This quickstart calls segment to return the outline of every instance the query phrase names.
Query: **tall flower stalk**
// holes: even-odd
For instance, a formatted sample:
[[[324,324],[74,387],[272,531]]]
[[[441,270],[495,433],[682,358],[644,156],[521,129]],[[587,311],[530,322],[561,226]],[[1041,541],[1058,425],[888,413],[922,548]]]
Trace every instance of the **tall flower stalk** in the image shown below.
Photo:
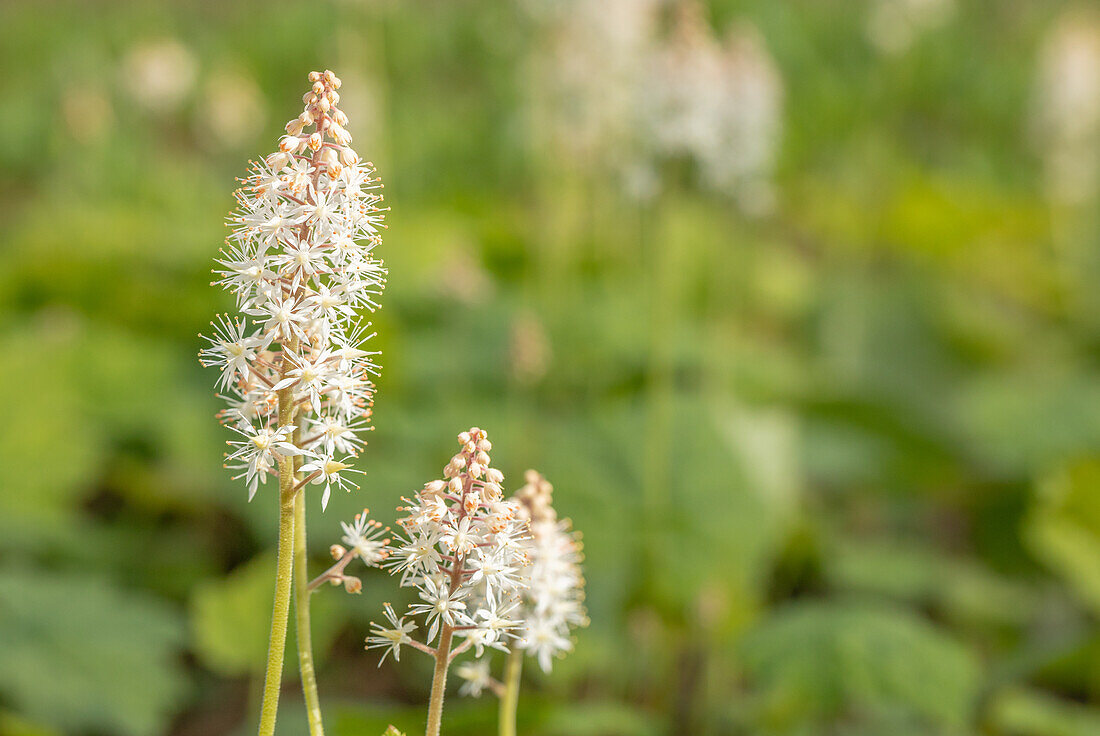
[[[215,283],[235,295],[238,315],[220,317],[199,360],[222,370],[218,383],[227,404],[219,419],[236,433],[226,465],[247,483],[250,501],[271,475],[278,478],[279,525],[275,593],[259,730],[261,736],[274,733],[292,587],[294,591],[302,681],[312,736],[322,733],[309,630],[309,586],[306,581],[305,491],[315,486],[324,510],[334,487],[350,490],[351,460],[365,444],[359,434],[369,428],[377,367],[366,347],[370,327],[357,319],[361,310],[374,311],[385,282],[385,270],[374,254],[383,224],[381,182],[350,146],[347,116],[338,108],[340,81],[331,71],[310,73],[302,114],[290,121],[275,153],[254,164],[237,193],[238,208],[230,218],[231,233],[217,263]]]
[[[588,624],[584,604],[584,579],[580,565],[583,559],[580,535],[572,530],[569,520],[559,520],[552,504],[553,486],[538,472],[529,469],[525,478],[526,483],[514,495],[520,517],[528,522],[530,534],[524,541],[530,563],[521,572],[521,598],[515,616],[523,622],[517,631],[518,643],[507,657],[501,682],[491,677],[488,662],[464,663],[457,672],[466,681],[461,692],[476,696],[488,689],[500,698],[498,725],[499,736],[516,736],[516,717],[524,654],[534,657],[544,672],[550,672],[554,658],[563,656],[573,650],[572,629]]]
[[[405,615],[398,616],[390,604],[385,604],[386,625],[372,623],[372,634],[367,639],[367,648],[383,649],[383,661],[391,652],[397,661],[404,645],[410,646],[434,658],[433,676],[425,736],[438,736],[441,728],[443,703],[449,666],[456,656],[470,649],[480,658],[488,647],[507,651],[523,622],[515,616],[523,583],[522,568],[527,564],[527,528],[518,502],[502,498],[503,474],[490,466],[491,445],[484,431],[475,427],[457,436],[461,448],[444,469],[444,479],[430,481],[403,510],[407,515],[398,522],[403,531],[385,565],[401,576],[401,585],[417,588],[421,602],[410,606]],[[428,633],[422,642],[409,635],[420,627],[416,622],[404,619],[422,617]]]

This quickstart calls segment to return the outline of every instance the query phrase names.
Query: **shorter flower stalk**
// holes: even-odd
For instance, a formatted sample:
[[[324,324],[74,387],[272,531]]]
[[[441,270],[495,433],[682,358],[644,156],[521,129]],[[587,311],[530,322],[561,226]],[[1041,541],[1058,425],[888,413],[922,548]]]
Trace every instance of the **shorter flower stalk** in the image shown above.
[[[516,736],[516,721],[520,684],[524,654],[522,650],[516,649],[508,655],[505,667],[503,688],[499,695],[498,736]]]
[[[405,515],[397,521],[401,531],[391,548],[377,538],[386,531],[362,514],[345,526],[344,544],[332,545],[335,564],[311,583],[311,589],[327,581],[357,593],[359,580],[349,584],[344,568],[355,555],[400,575],[400,586],[415,588],[420,598],[400,616],[389,602],[383,604],[385,623],[372,622],[365,648],[382,650],[380,665],[391,653],[397,662],[406,645],[433,658],[434,665],[425,736],[439,736],[450,664],[467,651],[473,656],[455,667],[463,682],[458,693],[478,696],[487,689],[500,698],[499,734],[514,736],[524,654],[535,657],[544,671],[550,671],[553,658],[572,650],[571,629],[586,624],[579,535],[571,530],[569,520],[558,520],[552,505],[552,487],[539,473],[528,471],[525,485],[510,499],[503,498],[503,475],[491,466],[491,445],[485,432],[476,426],[458,435],[460,449],[445,466],[442,479],[431,481],[400,509]],[[503,682],[492,678],[485,652],[495,648],[508,655]],[[421,628],[418,616],[428,631],[422,639],[413,637]]]
[[[295,494],[294,507],[295,520],[294,569],[294,597],[296,630],[298,649],[299,669],[310,732],[310,736],[324,736],[323,723],[315,670],[312,642],[310,605],[312,592],[307,583],[308,569],[308,551],[306,533],[306,512],[304,494]]]

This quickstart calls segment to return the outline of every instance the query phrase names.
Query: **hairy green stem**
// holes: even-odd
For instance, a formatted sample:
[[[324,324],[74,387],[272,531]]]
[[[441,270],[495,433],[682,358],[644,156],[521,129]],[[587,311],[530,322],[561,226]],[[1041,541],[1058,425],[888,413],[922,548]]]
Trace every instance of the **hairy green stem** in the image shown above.
[[[259,729],[258,736],[273,736],[274,732],[280,691],[289,613],[293,573],[294,519],[295,498],[294,489],[296,463],[292,457],[280,457],[278,461],[280,506],[275,589]],[[285,426],[294,421],[296,409],[291,388],[285,388],[277,392],[279,426]],[[299,349],[296,337],[287,347],[292,351]],[[286,365],[285,359],[279,375],[285,375]]]
[[[440,640],[436,650],[435,661],[426,730],[426,736],[439,736],[441,728],[442,713],[453,632],[453,627],[449,625],[444,625],[440,636]]]
[[[503,692],[500,698],[498,722],[498,730],[499,736],[516,736],[516,717],[524,652],[517,648],[513,648],[506,661],[504,675]]]
[[[324,734],[313,655],[311,630],[309,581],[307,567],[306,522],[305,501],[303,493],[297,493],[294,505],[295,529],[294,540],[294,598],[300,675],[310,732],[310,736],[320,736]]]
[[[293,482],[292,463],[280,462],[280,509],[275,591],[259,729],[259,736],[273,736],[280,691],[291,594],[294,535],[294,498],[288,494]]]

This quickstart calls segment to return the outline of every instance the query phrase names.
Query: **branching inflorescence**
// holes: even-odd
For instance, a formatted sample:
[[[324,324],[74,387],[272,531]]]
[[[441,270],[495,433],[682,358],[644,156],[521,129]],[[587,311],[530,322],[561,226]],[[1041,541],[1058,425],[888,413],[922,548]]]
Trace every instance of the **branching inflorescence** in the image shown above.
[[[219,418],[239,436],[231,441],[226,465],[246,480],[250,500],[271,475],[279,476],[280,526],[276,594],[260,733],[273,733],[289,603],[292,552],[296,577],[304,578],[305,558],[303,491],[310,485],[323,486],[320,501],[326,507],[333,487],[352,488],[350,459],[365,445],[359,434],[369,428],[377,367],[365,345],[372,334],[356,315],[377,309],[386,271],[373,253],[383,227],[381,182],[351,147],[347,116],[338,108],[340,81],[331,71],[311,72],[302,114],[288,123],[277,152],[254,164],[236,195],[238,207],[230,218],[231,233],[218,260],[215,283],[235,295],[237,316],[220,316],[199,357],[203,364],[221,369],[218,385],[227,404]],[[312,654],[303,648],[300,655],[312,733],[320,734],[320,717],[312,684]],[[297,598],[300,648],[308,644],[308,589],[300,579]]]

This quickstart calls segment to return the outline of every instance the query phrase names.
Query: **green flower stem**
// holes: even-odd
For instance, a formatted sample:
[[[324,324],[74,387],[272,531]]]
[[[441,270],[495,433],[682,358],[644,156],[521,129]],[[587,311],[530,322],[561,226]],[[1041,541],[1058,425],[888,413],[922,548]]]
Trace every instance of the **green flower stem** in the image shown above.
[[[296,462],[290,457],[280,457],[278,461],[280,506],[275,591],[259,729],[258,736],[274,736],[286,641],[293,574],[293,565],[295,514],[295,495],[294,491]],[[292,388],[285,388],[277,392],[279,426],[285,426],[294,421],[296,411]],[[298,350],[298,340],[294,339],[287,347],[292,352]],[[281,374],[286,371],[285,359]]]
[[[506,661],[504,676],[504,690],[500,699],[498,722],[498,730],[499,736],[516,736],[516,717],[524,652],[517,648],[513,648]]]
[[[307,569],[306,518],[304,493],[298,493],[295,498],[294,509],[295,520],[294,549],[294,598],[300,675],[311,736],[324,736],[313,655],[311,630],[310,609],[311,594]]]
[[[288,460],[280,461],[280,509],[275,592],[259,730],[259,736],[273,736],[280,690],[291,594],[294,535],[294,499],[290,492],[293,482],[293,464]]]
[[[426,736],[439,736],[441,728],[442,712],[453,632],[453,627],[449,625],[444,625],[440,637],[435,656],[435,662],[426,730]]]

